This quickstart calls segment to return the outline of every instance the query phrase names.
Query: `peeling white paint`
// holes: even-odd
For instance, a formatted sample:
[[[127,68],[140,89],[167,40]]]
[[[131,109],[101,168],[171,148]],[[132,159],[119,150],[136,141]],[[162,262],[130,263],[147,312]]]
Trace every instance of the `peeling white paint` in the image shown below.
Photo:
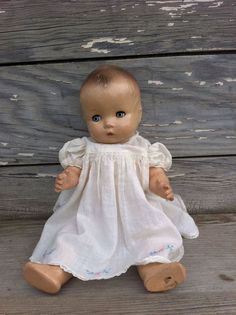
[[[191,76],[192,74],[192,72],[185,72],[186,75]]]
[[[215,85],[219,86],[223,86],[224,83],[220,81],[218,82],[216,82]]]
[[[165,84],[161,81],[158,81],[148,80],[148,84],[162,85]]]
[[[55,178],[58,176],[55,174],[51,174],[43,173],[39,173],[35,176],[38,177],[51,177]]]
[[[183,174],[177,174],[167,176],[170,178],[181,177],[182,177],[186,175],[185,173],[181,173]]]
[[[51,91],[49,92],[53,95],[56,95],[57,93]]]
[[[227,136],[224,138],[231,139],[236,139],[236,136]]]
[[[100,9],[100,12],[106,12],[106,10],[104,9]]]
[[[199,48],[201,47],[197,48],[187,48],[186,51],[203,51],[203,48]]]
[[[198,140],[205,140],[209,138],[206,137],[199,137]]]
[[[110,50],[105,49],[101,49],[93,48],[92,47],[91,52],[104,53],[106,54],[110,52]]]
[[[216,130],[212,129],[197,129],[193,131],[197,132],[195,133],[204,132],[213,132]]]
[[[170,126],[170,124],[158,124],[159,127],[165,127]]]
[[[141,124],[142,126],[149,127],[155,127],[157,125],[155,124],[147,124],[143,123],[145,124]]]
[[[91,48],[91,52],[106,53],[110,52],[109,50],[105,49],[101,49],[93,48],[93,46],[97,43],[104,43],[104,42],[116,44],[123,44],[132,43],[132,41],[127,39],[128,38],[116,38],[109,37],[105,37],[101,38],[94,39],[85,44],[80,46],[87,49]]]
[[[0,14],[5,13],[7,12],[3,10],[2,11],[1,9]]]
[[[57,147],[53,147],[52,146],[48,147],[50,150],[57,150]]]
[[[183,88],[172,88],[172,90],[176,91],[183,90]]]
[[[174,23],[169,23],[167,24],[169,27],[174,26]]]
[[[225,78],[224,80],[228,82],[236,82],[236,78]]]
[[[137,30],[138,33],[146,31],[144,30]]]
[[[30,157],[34,156],[34,153],[18,153],[19,156],[23,156],[28,157],[26,156]]]
[[[156,5],[154,4],[150,3],[146,5],[151,6],[152,6],[152,7]]]
[[[213,8],[220,7],[223,3],[223,1],[218,1],[220,2],[216,2],[215,5],[209,6],[209,8]]]
[[[8,165],[8,162],[2,161],[0,161],[0,165],[3,166]]]
[[[191,36],[191,39],[197,39],[202,38],[202,36]]]
[[[68,84],[72,84],[74,82],[61,80],[59,79],[55,79],[55,81],[60,82],[62,82]]]
[[[184,123],[181,121],[176,120],[176,121],[173,122],[173,124],[179,125]]]
[[[12,95],[13,96],[9,99],[12,101],[18,101],[18,96],[19,95],[16,94]]]
[[[121,12],[122,11],[126,10],[126,8],[121,8]]]
[[[191,117],[186,117],[186,120],[193,120],[195,118]]]
[[[185,9],[190,7],[198,5],[195,3],[190,3],[192,4],[188,4],[180,5],[176,7],[164,7],[160,8],[161,10],[169,12],[170,11],[177,11]]]
[[[205,85],[206,83],[206,81],[200,81],[199,84],[201,86]]]
[[[6,146],[10,143],[3,142],[0,143],[4,146]]]

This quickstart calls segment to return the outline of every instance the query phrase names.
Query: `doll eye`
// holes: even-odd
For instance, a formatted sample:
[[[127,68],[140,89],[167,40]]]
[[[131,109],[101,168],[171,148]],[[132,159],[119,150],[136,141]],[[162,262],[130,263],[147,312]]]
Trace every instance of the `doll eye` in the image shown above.
[[[125,116],[127,114],[123,111],[118,111],[117,113],[116,111],[116,116],[117,118],[121,118]]]
[[[92,117],[92,121],[97,122],[98,122],[102,119],[101,115],[95,115],[93,116]]]

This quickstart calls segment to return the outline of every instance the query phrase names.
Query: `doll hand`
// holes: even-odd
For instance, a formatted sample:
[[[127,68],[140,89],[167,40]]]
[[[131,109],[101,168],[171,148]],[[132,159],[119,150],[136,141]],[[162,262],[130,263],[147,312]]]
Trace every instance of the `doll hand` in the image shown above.
[[[152,167],[148,170],[150,171],[149,182],[149,187],[152,192],[156,194],[165,199],[172,201],[174,200],[174,195],[168,178],[165,173],[163,169],[159,168]]]
[[[79,177],[81,172],[81,169],[77,168],[78,167],[69,166],[61,173],[56,177],[55,186],[55,191],[57,192],[61,192],[61,191],[73,188],[78,185],[79,181]]]

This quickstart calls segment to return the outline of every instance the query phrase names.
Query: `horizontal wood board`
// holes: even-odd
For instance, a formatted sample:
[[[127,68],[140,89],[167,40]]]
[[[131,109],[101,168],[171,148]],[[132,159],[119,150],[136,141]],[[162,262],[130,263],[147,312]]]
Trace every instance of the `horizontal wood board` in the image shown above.
[[[172,169],[168,173],[175,192],[182,196],[190,213],[210,213],[231,212],[235,212],[236,197],[234,192],[236,179],[236,157],[221,157],[223,158],[181,159],[174,160]],[[52,209],[58,196],[54,191],[54,183],[56,175],[63,169],[59,166],[50,166],[47,165],[43,166],[4,167],[0,169],[0,184],[1,188],[0,193],[0,219],[9,219],[46,218],[52,214]]]
[[[0,68],[0,165],[14,165],[46,163],[57,163],[59,150],[66,141],[82,136],[87,135],[86,127],[82,120],[79,108],[79,88],[88,73],[102,63],[113,63],[124,67],[134,74],[140,85],[142,93],[143,112],[143,118],[139,129],[141,134],[153,142],[162,142],[168,147],[174,157],[220,155],[231,155],[236,153],[236,60],[236,55],[210,55],[206,56],[194,56],[138,59],[95,62],[62,63],[56,64],[4,67]]]
[[[106,1],[59,0],[48,1],[44,0],[38,1],[22,0],[6,1],[1,1],[0,14],[0,64],[8,63],[50,60],[61,60],[74,59],[144,55],[161,53],[232,50],[236,48],[235,38],[236,34],[236,3],[231,0],[218,1],[214,0],[178,0],[144,1],[140,0],[132,1],[125,0],[121,1],[110,0]]]
[[[145,291],[136,271],[136,267],[131,267],[127,273],[109,280],[89,281],[81,281],[73,278],[62,290],[59,295],[51,296],[38,291],[30,287],[22,278],[21,271],[23,265],[31,254],[40,236],[44,221],[38,220],[0,221],[0,236],[1,240],[0,247],[0,272],[0,314],[16,315],[81,314],[127,314],[144,315],[148,314],[159,315],[209,315],[221,314],[234,315],[236,311],[236,290],[235,281],[236,277],[235,266],[235,239],[236,219],[235,214],[212,214],[210,215],[198,215],[194,217],[199,226],[201,236],[195,240],[184,240],[185,254],[182,262],[186,266],[188,273],[187,281],[176,289],[162,294],[152,294]]]

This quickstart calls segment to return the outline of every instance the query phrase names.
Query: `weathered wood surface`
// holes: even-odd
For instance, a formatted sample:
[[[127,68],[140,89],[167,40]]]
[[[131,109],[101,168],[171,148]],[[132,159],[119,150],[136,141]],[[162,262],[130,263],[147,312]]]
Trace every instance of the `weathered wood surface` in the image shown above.
[[[236,48],[235,42],[236,32],[236,13],[235,2],[231,0],[218,1],[214,0],[177,0],[145,1],[139,0],[135,1],[93,0],[89,1],[61,0],[45,1],[16,0],[12,1],[1,1],[0,14],[1,18],[0,47],[0,62],[29,62],[29,61],[102,57],[143,55],[161,53],[232,50]]]
[[[206,56],[198,56],[158,58],[150,58],[131,60],[117,60],[111,62],[125,67],[133,73],[141,85],[144,113],[140,129],[141,134],[153,142],[160,141],[167,145],[173,155],[178,157],[189,156],[227,155],[236,153],[236,131],[235,127],[236,115],[235,101],[236,97],[236,55],[210,55]],[[87,135],[86,128],[80,116],[78,93],[81,83],[85,76],[102,62],[86,62],[82,63],[54,64],[6,67],[0,68],[0,165],[30,164],[43,163],[57,163],[57,154],[59,149],[66,141],[80,136]]]
[[[0,221],[0,236],[1,240],[0,247],[0,283],[0,314],[19,315],[73,314],[137,314],[144,315],[148,314],[159,315],[206,315],[213,314],[236,315],[236,290],[235,281],[236,277],[235,264],[235,240],[236,218],[235,214],[214,214],[212,215],[200,215],[194,216],[200,228],[200,237],[195,240],[184,240],[185,254],[183,262],[188,271],[188,278],[186,282],[174,290],[161,294],[152,294],[145,291],[134,266],[130,268],[127,273],[109,280],[90,281],[84,282],[74,278],[64,287],[59,295],[53,296],[47,295],[36,290],[27,285],[22,278],[21,273],[22,265],[26,262],[39,238],[44,222],[39,220],[13,221]]]
[[[183,198],[190,213],[202,213],[231,212],[235,211],[236,199],[235,191],[236,173],[236,157],[223,157],[221,158],[210,158],[174,159],[172,168],[168,174],[174,187],[175,192],[180,194]],[[52,214],[52,209],[57,198],[58,194],[54,192],[54,184],[55,176],[63,169],[59,166],[52,166],[46,165],[43,166],[2,167],[0,170],[0,184],[1,188],[0,193],[0,218],[11,219],[46,218]]]

